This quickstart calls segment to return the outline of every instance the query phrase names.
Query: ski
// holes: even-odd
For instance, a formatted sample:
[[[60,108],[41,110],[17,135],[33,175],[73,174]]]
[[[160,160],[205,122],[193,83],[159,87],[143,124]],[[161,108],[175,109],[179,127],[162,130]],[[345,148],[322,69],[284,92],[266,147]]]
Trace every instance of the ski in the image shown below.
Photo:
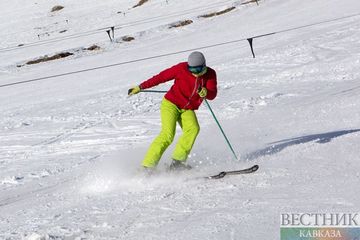
[[[239,170],[231,171],[225,171],[221,172],[216,175],[205,177],[207,179],[220,179],[228,175],[232,175],[247,174],[256,172],[259,168],[259,166],[257,165],[255,165],[249,168]]]

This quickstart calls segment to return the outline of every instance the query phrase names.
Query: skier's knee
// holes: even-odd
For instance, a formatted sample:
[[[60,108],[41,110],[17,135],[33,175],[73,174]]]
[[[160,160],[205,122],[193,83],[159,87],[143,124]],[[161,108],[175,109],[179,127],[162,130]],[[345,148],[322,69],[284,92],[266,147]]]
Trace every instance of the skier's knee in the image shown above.
[[[199,134],[200,130],[200,126],[197,124],[195,125],[194,125],[189,129],[189,133],[192,135],[197,136]]]
[[[174,138],[174,134],[169,133],[165,132],[161,132],[160,134],[162,141],[168,145],[169,145],[173,142]]]

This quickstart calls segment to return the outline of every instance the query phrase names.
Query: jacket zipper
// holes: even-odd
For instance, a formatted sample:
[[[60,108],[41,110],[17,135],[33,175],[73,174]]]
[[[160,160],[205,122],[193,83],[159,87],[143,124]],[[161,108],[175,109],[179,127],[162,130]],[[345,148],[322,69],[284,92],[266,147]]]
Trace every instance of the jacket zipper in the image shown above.
[[[196,83],[198,83],[198,79],[200,78],[196,77],[194,90],[193,91],[191,96],[189,97],[188,102],[184,107],[184,109],[190,104],[191,100],[191,98],[195,95],[197,88],[198,84]],[[202,84],[201,85],[202,87]]]

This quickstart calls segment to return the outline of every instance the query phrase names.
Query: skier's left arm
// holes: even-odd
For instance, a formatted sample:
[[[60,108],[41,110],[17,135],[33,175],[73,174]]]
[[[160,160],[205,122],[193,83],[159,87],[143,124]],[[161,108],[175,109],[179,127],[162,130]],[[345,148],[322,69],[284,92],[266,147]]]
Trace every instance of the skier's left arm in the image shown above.
[[[205,88],[207,89],[207,92],[206,99],[211,100],[213,100],[217,95],[217,79],[215,71],[210,78],[210,79],[207,80]]]

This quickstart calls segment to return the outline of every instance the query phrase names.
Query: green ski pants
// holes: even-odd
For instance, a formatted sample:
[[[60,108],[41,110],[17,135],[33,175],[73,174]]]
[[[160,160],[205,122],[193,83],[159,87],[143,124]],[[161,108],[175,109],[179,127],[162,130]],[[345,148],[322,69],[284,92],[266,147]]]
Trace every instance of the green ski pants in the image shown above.
[[[182,136],[180,137],[172,155],[172,159],[180,161],[186,161],[189,154],[192,148],[200,129],[196,115],[193,110],[189,110],[179,109],[176,105],[164,98],[161,104],[161,118],[162,128],[160,133],[155,139],[150,146],[148,150],[142,163],[142,166],[147,167],[155,167],[158,163],[160,161],[161,157],[170,144],[173,142],[175,136],[176,128],[176,123],[178,122],[182,128],[183,132]]]

